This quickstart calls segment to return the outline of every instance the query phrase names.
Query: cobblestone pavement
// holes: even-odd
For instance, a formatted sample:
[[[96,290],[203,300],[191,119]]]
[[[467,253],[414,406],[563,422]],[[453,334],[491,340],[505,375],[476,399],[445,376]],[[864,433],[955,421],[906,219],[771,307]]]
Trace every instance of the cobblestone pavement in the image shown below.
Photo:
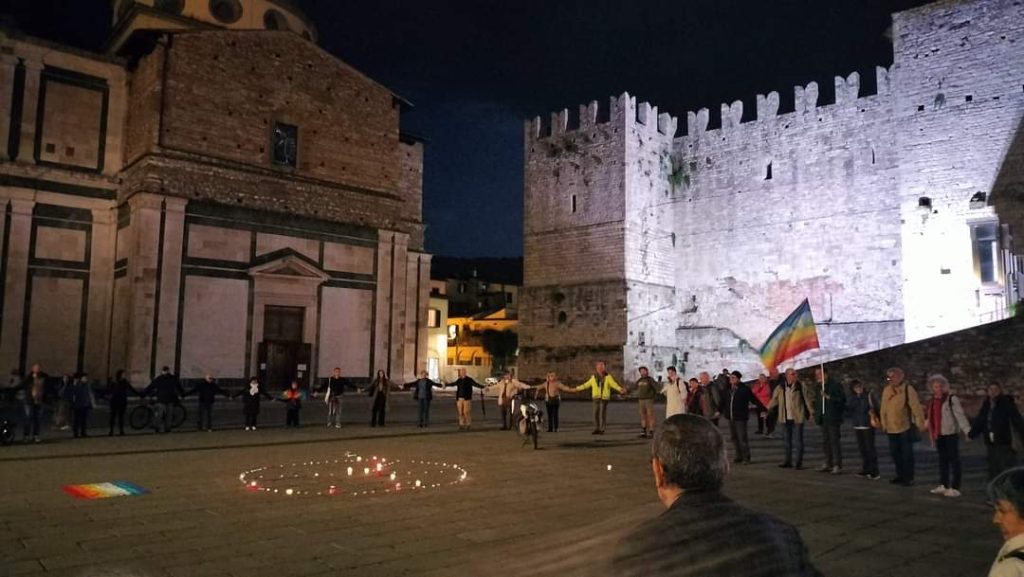
[[[498,431],[497,409],[490,400],[486,419],[475,401],[473,431],[456,431],[454,403],[448,398],[435,399],[432,427],[417,429],[414,404],[406,394],[394,395],[387,428],[370,429],[366,397],[347,396],[343,429],[325,429],[323,403],[308,403],[301,430],[284,429],[282,408],[276,402],[260,416],[267,427],[254,432],[242,431],[239,402],[222,402],[214,419],[226,428],[210,433],[186,428],[167,435],[136,434],[108,439],[103,414],[96,414],[92,439],[70,440],[66,432],[52,432],[43,443],[0,447],[0,575],[121,576],[378,576],[597,575],[621,533],[661,511],[653,489],[646,442],[640,439],[634,403],[613,403],[607,435],[590,436],[589,403],[563,403],[562,433],[541,435],[541,451],[524,447],[514,433]],[[746,505],[778,515],[799,528],[817,566],[830,576],[983,576],[1001,541],[984,498],[982,447],[975,443],[965,446],[965,496],[954,500],[927,494],[936,481],[936,458],[927,446],[918,446],[918,486],[907,489],[846,474],[835,476],[810,471],[819,463],[820,437],[809,427],[807,471],[780,470],[781,441],[752,438],[754,465],[735,468],[727,482],[727,493]],[[238,475],[252,467],[340,459],[347,451],[396,459],[453,462],[469,471],[465,483],[434,489],[375,495],[289,496],[246,490]],[[79,501],[61,491],[61,485],[126,479],[152,491],[147,495]],[[851,434],[845,434],[844,457],[849,473],[859,465]],[[892,472],[880,438],[884,475]],[[316,469],[344,474],[340,467],[323,465]],[[757,539],[758,535],[737,535],[736,539]]]

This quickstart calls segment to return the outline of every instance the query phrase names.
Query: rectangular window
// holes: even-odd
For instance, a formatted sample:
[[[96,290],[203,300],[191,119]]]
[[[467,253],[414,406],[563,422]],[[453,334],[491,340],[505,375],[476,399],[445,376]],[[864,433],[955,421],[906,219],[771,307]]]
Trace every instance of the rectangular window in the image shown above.
[[[482,358],[478,356],[473,358],[473,362],[474,366],[482,366]]]
[[[999,254],[999,225],[995,222],[972,224],[971,229],[975,273],[982,284],[999,284],[999,267],[1000,263]]]
[[[428,309],[428,321],[427,319],[428,328],[440,328],[440,310],[431,308],[432,309]]]
[[[571,196],[571,213],[576,213],[577,211],[577,197],[574,193]]]
[[[459,283],[458,286],[458,292],[461,294],[465,294],[467,288],[466,283]]]
[[[506,292],[506,304],[513,304],[513,293],[511,292]]]
[[[272,161],[274,165],[295,168],[297,165],[297,146],[298,130],[296,126],[278,122],[274,122],[271,147],[272,153]]]

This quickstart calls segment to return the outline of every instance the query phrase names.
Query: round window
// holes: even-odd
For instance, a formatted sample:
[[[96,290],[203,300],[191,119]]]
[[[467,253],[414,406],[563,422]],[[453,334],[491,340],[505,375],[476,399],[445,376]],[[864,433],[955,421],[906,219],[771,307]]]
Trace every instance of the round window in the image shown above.
[[[210,0],[209,7],[212,16],[219,21],[226,24],[230,24],[238,21],[242,15],[242,6],[239,0]]]
[[[287,30],[289,29],[287,21],[283,14],[276,10],[272,9],[268,9],[265,13],[263,19],[265,28],[268,30]]]
[[[159,10],[174,14],[181,14],[183,10],[185,1],[183,0],[156,0],[155,5]]]

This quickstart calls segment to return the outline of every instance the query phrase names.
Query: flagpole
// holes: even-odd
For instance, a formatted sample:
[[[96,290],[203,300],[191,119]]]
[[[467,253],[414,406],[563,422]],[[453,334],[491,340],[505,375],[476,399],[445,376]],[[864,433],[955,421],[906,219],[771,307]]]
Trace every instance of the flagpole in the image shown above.
[[[825,406],[826,401],[825,396],[825,385],[826,377],[824,369],[824,364],[822,360],[819,367],[821,372],[822,380],[821,384],[822,392],[822,418],[824,421],[825,411]]]

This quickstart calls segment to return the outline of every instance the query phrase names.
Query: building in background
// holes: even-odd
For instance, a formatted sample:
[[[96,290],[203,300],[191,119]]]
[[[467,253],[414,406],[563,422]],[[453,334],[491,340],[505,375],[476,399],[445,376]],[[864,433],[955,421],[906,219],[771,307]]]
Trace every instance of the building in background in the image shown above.
[[[522,259],[483,258],[477,259],[459,259],[444,257],[434,257],[432,269],[432,285],[445,295],[448,304],[446,325],[447,345],[447,368],[441,372],[447,381],[454,380],[458,369],[466,369],[468,375],[480,382],[504,370],[515,369],[518,344],[518,298],[522,275]]]
[[[435,381],[446,381],[454,380],[449,369],[448,344],[449,340],[448,315],[449,304],[446,292],[448,284],[444,281],[431,280],[427,320],[428,334],[428,347],[426,363],[426,368],[429,378]]]
[[[22,370],[38,360],[51,374],[84,370],[101,377],[123,368],[135,383],[145,383],[165,365],[187,378],[210,373],[228,382],[259,374],[272,386],[328,375],[335,365],[352,378],[365,379],[381,368],[397,380],[410,380],[427,355],[430,256],[423,251],[422,194],[422,144],[400,133],[400,115],[407,102],[317,46],[315,26],[291,3],[281,0],[115,0],[110,45],[102,55],[0,30],[0,201],[7,215],[2,221],[0,366]]]
[[[1012,315],[1021,297],[1022,249],[1012,241],[1024,231],[1024,11],[1016,0],[960,0],[926,5],[893,15],[894,64],[862,78],[856,71],[823,87],[814,82],[786,94],[757,95],[754,111],[739,101],[723,105],[713,119],[707,108],[686,114],[685,133],[677,136],[677,119],[624,93],[606,107],[593,104],[526,122],[524,287],[522,293],[520,370],[524,377],[537,377],[552,369],[570,380],[586,375],[596,360],[607,360],[613,373],[634,374],[640,364],[658,372],[673,364],[688,372],[733,368],[749,374],[762,369],[757,350],[774,328],[807,297],[812,308],[823,349],[803,360],[812,363],[847,357],[986,323]]]

